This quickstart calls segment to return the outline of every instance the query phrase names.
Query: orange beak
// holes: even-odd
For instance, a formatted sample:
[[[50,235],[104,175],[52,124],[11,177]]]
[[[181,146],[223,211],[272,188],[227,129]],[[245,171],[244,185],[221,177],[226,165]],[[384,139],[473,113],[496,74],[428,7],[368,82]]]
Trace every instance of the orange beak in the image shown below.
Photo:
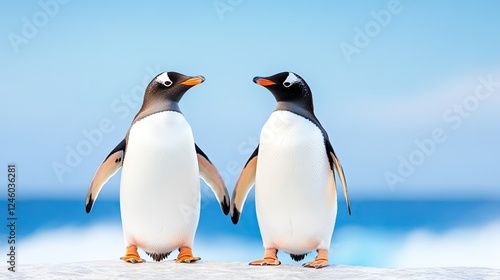
[[[203,82],[204,82],[205,78],[202,76],[195,76],[197,77],[193,77],[181,83],[182,85],[193,86],[197,85]]]
[[[259,85],[264,86],[268,86],[276,84],[276,83],[270,80],[262,78],[259,78],[254,81]]]

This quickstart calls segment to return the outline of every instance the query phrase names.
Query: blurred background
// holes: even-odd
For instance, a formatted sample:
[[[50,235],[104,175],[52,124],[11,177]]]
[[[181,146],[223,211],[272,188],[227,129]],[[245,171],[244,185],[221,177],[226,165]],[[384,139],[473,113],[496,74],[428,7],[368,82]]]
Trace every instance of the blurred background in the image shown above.
[[[313,92],[316,115],[328,133],[346,174],[352,205],[352,216],[348,216],[343,198],[339,194],[339,214],[330,252],[331,264],[391,267],[439,266],[475,266],[500,267],[497,254],[500,250],[500,182],[499,172],[500,138],[500,22],[498,1],[471,2],[390,0],[365,2],[339,1],[316,1],[312,2],[223,0],[207,1],[144,1],[136,4],[111,1],[104,3],[62,0],[2,1],[0,23],[0,93],[0,167],[6,170],[0,176],[1,219],[7,220],[7,164],[15,164],[17,169],[18,252],[20,264],[52,262],[58,263],[107,259],[116,260],[124,253],[119,210],[119,172],[105,185],[91,213],[85,214],[84,202],[89,183],[102,160],[123,138],[141,104],[145,87],[156,74],[166,71],[205,76],[206,82],[188,91],[179,105],[192,128],[196,141],[218,168],[231,192],[242,167],[258,143],[260,130],[276,105],[271,93],[251,82],[254,75],[267,76],[283,71],[295,71],[307,81]],[[208,261],[250,261],[261,257],[263,250],[256,217],[252,190],[238,226],[221,213],[211,191],[202,183],[202,212],[193,252]],[[9,233],[1,230],[2,253]],[[282,262],[291,263],[290,257],[282,254]]]

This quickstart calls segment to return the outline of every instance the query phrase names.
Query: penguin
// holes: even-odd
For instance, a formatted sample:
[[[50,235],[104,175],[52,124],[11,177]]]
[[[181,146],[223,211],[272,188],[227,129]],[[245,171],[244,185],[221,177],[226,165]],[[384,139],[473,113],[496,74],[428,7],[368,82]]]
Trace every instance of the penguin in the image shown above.
[[[122,167],[120,186],[120,209],[126,252],[121,260],[131,263],[141,263],[145,261],[138,255],[137,248],[141,248],[154,260],[158,262],[167,258],[173,250],[178,249],[177,263],[187,263],[199,261],[201,258],[193,256],[192,246],[200,215],[200,176],[214,192],[224,215],[229,214],[230,202],[228,192],[220,174],[204,152],[194,142],[192,130],[179,108],[179,101],[190,88],[201,83],[205,80],[203,76],[188,76],[175,72],[163,72],[154,77],[146,88],[142,106],[133,121],[123,140],[111,151],[98,168],[91,182],[86,199],[86,213],[90,212],[103,185]]]
[[[280,265],[277,255],[278,249],[288,253],[294,261],[301,261],[310,251],[317,250],[317,255],[314,261],[304,263],[303,267],[321,268],[328,265],[328,252],[337,214],[336,171],[342,184],[349,215],[351,214],[349,197],[343,169],[334,151],[327,134],[314,113],[312,94],[307,82],[294,72],[283,72],[267,77],[254,77],[253,82],[270,90],[278,104],[261,130],[259,144],[244,166],[232,193],[230,214],[233,224],[238,223],[248,193],[255,183],[255,198],[257,217],[265,251],[263,259],[250,262],[250,265]]]

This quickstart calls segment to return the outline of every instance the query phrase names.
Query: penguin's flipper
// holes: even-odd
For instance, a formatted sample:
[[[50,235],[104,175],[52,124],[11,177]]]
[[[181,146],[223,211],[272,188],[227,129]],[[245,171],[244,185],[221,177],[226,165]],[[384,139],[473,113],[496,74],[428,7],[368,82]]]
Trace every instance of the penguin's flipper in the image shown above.
[[[349,215],[351,215],[350,203],[347,186],[342,166],[341,166],[340,162],[337,157],[330,142],[326,140],[326,144],[327,154],[331,164],[331,168],[334,176],[334,181],[335,179],[335,173],[334,169],[336,169],[339,175],[340,180],[342,184],[344,194],[346,201],[347,206]]]
[[[257,147],[246,163],[236,183],[232,196],[231,201],[232,201],[231,208],[231,219],[234,224],[237,224],[245,202],[247,196],[251,188],[255,183],[257,161],[258,159],[258,155],[259,145]]]
[[[87,195],[86,200],[86,212],[89,213],[93,206],[94,201],[96,200],[99,193],[103,186],[118,170],[122,166],[123,162],[123,158],[125,150],[126,144],[126,140],[124,139],[116,146],[101,164],[95,174],[90,185]]]
[[[226,215],[229,213],[230,205],[229,195],[227,189],[223,180],[220,174],[214,165],[210,161],[204,152],[195,144],[199,169],[200,176],[205,182],[212,190],[221,206],[222,211]]]

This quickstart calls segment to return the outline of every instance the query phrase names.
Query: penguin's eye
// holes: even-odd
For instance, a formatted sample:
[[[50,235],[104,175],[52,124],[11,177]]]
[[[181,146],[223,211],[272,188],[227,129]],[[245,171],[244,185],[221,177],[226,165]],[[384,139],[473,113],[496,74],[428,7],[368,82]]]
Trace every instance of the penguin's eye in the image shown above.
[[[283,87],[284,86],[287,88],[291,87],[290,86],[298,81],[298,77],[294,74],[295,73],[289,72],[287,77],[283,83]]]
[[[156,82],[163,85],[167,87],[170,87],[173,83],[170,78],[167,72],[163,72],[156,78]]]

